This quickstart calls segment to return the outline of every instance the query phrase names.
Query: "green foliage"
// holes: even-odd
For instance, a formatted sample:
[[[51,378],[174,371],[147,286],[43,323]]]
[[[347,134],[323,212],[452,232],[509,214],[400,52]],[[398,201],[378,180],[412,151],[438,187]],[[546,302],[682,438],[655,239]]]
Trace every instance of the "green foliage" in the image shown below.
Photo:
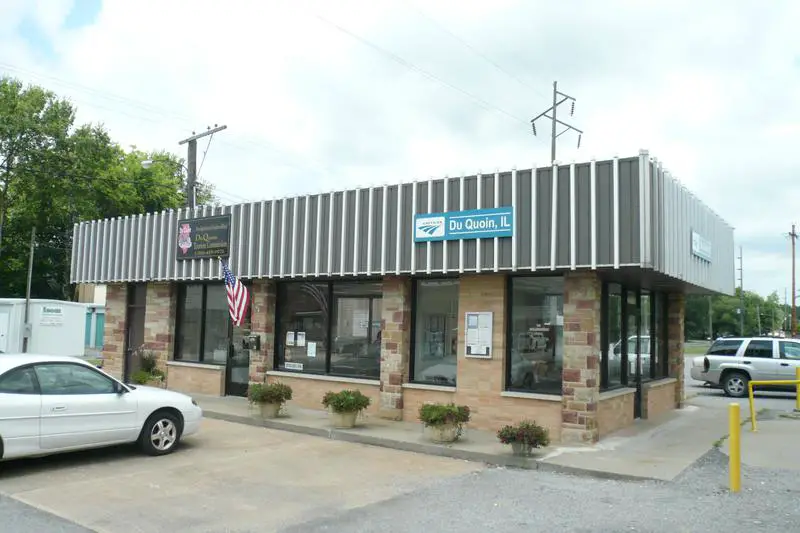
[[[101,125],[75,125],[75,107],[68,101],[38,86],[26,86],[14,79],[0,76],[0,297],[20,297],[25,295],[28,254],[31,228],[36,227],[37,248],[35,253],[32,292],[34,298],[70,299],[69,272],[73,225],[79,221],[115,217],[185,206],[184,181],[181,161],[170,154],[159,152],[147,153],[132,147],[126,150],[113,142],[108,133]],[[212,189],[201,184],[198,191],[198,202],[213,202]],[[147,158],[157,162],[145,170],[141,162]]]
[[[290,386],[282,383],[274,383],[270,384],[258,383],[253,383],[248,386],[247,395],[248,399],[251,404],[282,404],[292,399],[292,390]]]
[[[745,291],[742,299],[738,287],[735,296],[705,296],[693,295],[687,296],[685,314],[685,339],[712,339],[725,335],[740,335],[740,316],[737,309],[743,307],[743,334],[747,336],[766,335],[773,331],[788,331],[790,327],[791,306],[783,304],[776,291],[765,298],[756,293]],[[711,314],[713,331],[709,332],[709,303],[711,307]]]
[[[460,429],[463,424],[467,423],[470,419],[471,412],[468,406],[459,406],[452,403],[448,404],[434,403],[422,405],[419,410],[419,418],[425,426],[441,426],[447,424],[454,424]]]
[[[144,370],[139,370],[132,374],[131,378],[134,384],[142,385],[147,383],[152,377],[150,373]]]
[[[539,425],[534,421],[523,421],[515,425],[504,425],[497,433],[497,438],[504,444],[509,444],[517,442],[525,444],[534,448],[546,447],[549,443],[549,433],[547,429]]]
[[[323,406],[337,413],[353,412],[357,412],[361,411],[369,406],[371,402],[370,398],[366,396],[358,390],[352,390],[346,389],[338,392],[328,391],[324,396],[322,402]]]

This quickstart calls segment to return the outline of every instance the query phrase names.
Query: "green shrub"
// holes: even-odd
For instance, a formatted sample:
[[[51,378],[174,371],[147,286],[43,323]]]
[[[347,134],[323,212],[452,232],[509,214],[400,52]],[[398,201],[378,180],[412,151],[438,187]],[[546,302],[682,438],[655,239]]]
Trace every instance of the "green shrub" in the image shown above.
[[[132,373],[131,379],[134,384],[142,385],[147,383],[151,378],[151,374],[144,370],[140,370]]]
[[[521,443],[528,445],[534,448],[546,447],[549,443],[549,431],[535,422],[527,421],[523,421],[516,425],[507,425],[498,430],[497,435],[498,439],[504,444]]]
[[[337,413],[354,412],[358,412],[367,408],[371,402],[370,398],[366,396],[358,390],[352,390],[346,389],[338,392],[328,391],[324,396],[322,400],[323,406]]]
[[[152,374],[157,370],[157,358],[155,354],[151,351],[147,350],[141,350],[140,363],[140,370]]]
[[[419,418],[425,426],[432,426],[436,427],[448,424],[453,424],[460,428],[464,424],[470,420],[470,409],[467,405],[460,406],[453,404],[430,403],[422,405],[419,410]]]
[[[272,384],[258,383],[253,383],[248,386],[247,396],[250,403],[259,404],[264,404],[268,403],[275,404],[282,404],[292,399],[292,390],[290,386],[282,383],[277,382]]]

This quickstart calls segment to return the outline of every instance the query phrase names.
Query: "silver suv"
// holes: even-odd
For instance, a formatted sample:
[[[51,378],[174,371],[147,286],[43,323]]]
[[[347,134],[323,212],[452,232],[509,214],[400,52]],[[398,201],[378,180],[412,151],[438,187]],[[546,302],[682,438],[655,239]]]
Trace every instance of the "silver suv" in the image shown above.
[[[748,382],[758,380],[795,380],[796,367],[800,367],[800,340],[790,339],[754,337],[756,338],[719,338],[709,348],[705,356],[694,358],[692,362],[691,375],[693,379],[709,383],[714,386],[721,386],[728,396],[740,398],[748,396]],[[759,389],[784,390],[794,391],[796,387],[760,386]]]

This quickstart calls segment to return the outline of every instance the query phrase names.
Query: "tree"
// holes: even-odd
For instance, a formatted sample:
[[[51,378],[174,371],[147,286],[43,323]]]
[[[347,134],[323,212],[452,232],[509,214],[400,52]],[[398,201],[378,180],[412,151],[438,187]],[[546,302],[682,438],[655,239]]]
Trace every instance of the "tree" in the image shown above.
[[[747,336],[766,335],[778,330],[788,330],[789,326],[787,318],[790,312],[780,301],[776,291],[765,298],[754,292],[744,291],[744,297],[740,299],[740,291],[737,287],[734,296],[715,295],[711,296],[690,295],[686,300],[685,323],[685,334],[687,339],[697,339],[727,335],[740,335],[740,319],[739,310],[743,303],[743,334]],[[710,298],[712,305],[713,332],[708,334],[708,303]]]
[[[115,217],[180,207],[186,203],[182,162],[173,155],[161,152],[147,153],[132,147],[127,151],[114,143],[102,125],[74,126],[75,112],[72,104],[39,87],[25,87],[16,80],[0,77],[0,296],[21,296],[25,294],[30,228],[36,227],[38,245],[35,256],[32,295],[43,298],[70,298],[69,275],[73,225],[78,221]],[[197,200],[209,203],[213,201],[213,190],[207,185],[200,185]],[[141,165],[144,159],[156,159],[163,162],[146,169]]]

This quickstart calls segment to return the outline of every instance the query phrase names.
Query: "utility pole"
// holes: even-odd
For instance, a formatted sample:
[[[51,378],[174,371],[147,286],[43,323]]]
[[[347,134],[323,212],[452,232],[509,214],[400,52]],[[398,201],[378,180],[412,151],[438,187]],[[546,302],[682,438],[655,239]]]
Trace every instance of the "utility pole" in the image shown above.
[[[551,120],[552,124],[551,131],[551,164],[554,164],[556,160],[556,139],[566,132],[571,130],[578,133],[577,149],[580,147],[583,131],[573,126],[562,121],[557,118],[557,110],[558,106],[567,101],[571,101],[570,116],[573,116],[576,99],[557,90],[557,81],[553,81],[553,95],[552,106],[538,115],[529,122],[531,122],[533,134],[537,136],[536,126],[535,121],[543,117]],[[562,132],[556,133],[558,124],[567,127]],[[552,112],[552,116],[547,115]]]
[[[195,189],[197,177],[197,140],[215,133],[226,129],[227,125],[217,126],[216,124],[214,128],[208,128],[206,131],[196,135],[193,131],[193,135],[183,140],[179,141],[179,145],[188,144],[187,163],[187,181],[186,185],[187,207],[194,208],[196,201]]]
[[[795,271],[796,251],[796,240],[798,236],[795,229],[795,224],[792,224],[792,228],[789,234],[791,241],[792,264],[791,281],[791,291],[792,296],[791,301],[791,329],[790,333],[791,337],[795,336],[797,329],[796,319],[797,321],[795,300],[796,296],[796,275]]]
[[[743,280],[743,273],[742,250],[742,246],[740,246],[739,252],[739,273],[740,295],[739,319],[740,325],[740,336],[744,336],[744,303]]]
[[[30,306],[32,279],[34,257],[34,253],[36,245],[36,229],[34,225],[31,230],[28,270],[26,292],[26,300],[24,314],[24,327],[23,344],[22,349],[23,353],[27,353],[29,343],[29,339],[32,329],[30,323]]]

